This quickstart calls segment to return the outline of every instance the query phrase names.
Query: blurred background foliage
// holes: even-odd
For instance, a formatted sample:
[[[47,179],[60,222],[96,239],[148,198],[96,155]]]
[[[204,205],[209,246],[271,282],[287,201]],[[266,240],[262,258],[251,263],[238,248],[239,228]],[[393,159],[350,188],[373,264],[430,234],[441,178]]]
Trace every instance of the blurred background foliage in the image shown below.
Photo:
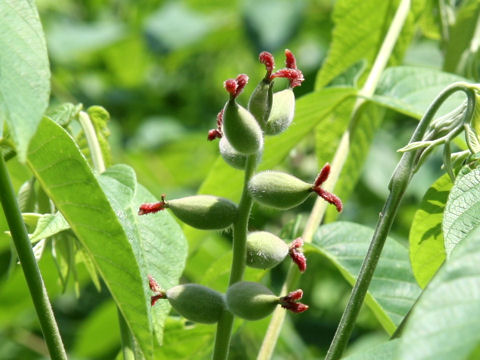
[[[256,61],[259,51],[268,50],[274,54],[280,68],[285,47],[293,51],[307,81],[296,90],[298,97],[313,90],[315,77],[327,53],[333,25],[331,17],[335,0],[195,0],[173,1],[145,0],[36,0],[47,38],[52,71],[52,105],[68,102],[104,106],[110,113],[111,143],[114,163],[127,163],[136,170],[138,180],[157,196],[167,192],[169,199],[195,193],[219,153],[217,145],[206,141],[207,131],[215,126],[215,117],[227,98],[222,82],[241,73],[249,74],[251,80],[239,101],[246,103],[247,97],[264,74],[263,66]],[[71,359],[111,359],[117,356],[120,344],[116,309],[106,290],[97,291],[84,268],[76,274],[64,293],[51,257],[43,256],[41,266]],[[306,302],[312,306],[307,315],[288,317],[275,355],[275,359],[298,359],[319,357],[326,352],[351,288],[334,267],[323,259],[312,255],[309,259],[309,271],[301,278]],[[46,357],[46,351],[21,270],[11,264],[11,252],[4,219],[0,215],[0,359],[38,359]],[[387,111],[381,130],[376,135],[361,178],[340,219],[373,226],[386,196],[388,180],[399,157],[395,151],[406,143],[416,123],[414,119]],[[438,23],[437,1],[427,1],[427,8],[402,64],[457,71],[444,61],[446,53],[455,51],[445,45]],[[213,274],[206,271],[214,261],[227,262],[230,247],[228,234],[208,233],[202,247],[192,251],[183,280],[201,282],[220,288],[226,284],[227,273]],[[429,161],[413,182],[393,230],[393,237],[406,244],[413,214],[426,189],[441,173],[439,156]],[[264,321],[243,324],[234,338],[232,353],[234,359],[254,359],[268,323]],[[312,133],[292,152],[283,166],[302,178],[312,179],[318,171]],[[313,204],[312,199],[300,207],[296,214],[254,208],[253,226],[277,231],[291,225],[297,216],[306,219]],[[353,350],[381,341],[387,336],[368,309],[363,309],[355,332]],[[165,342],[167,348],[177,346],[177,358],[190,358],[182,352],[181,337],[175,331],[176,323],[172,320],[167,326]],[[17,189],[29,176],[28,171],[13,160],[8,163]],[[285,267],[279,267],[269,274],[272,286],[278,290],[284,278]],[[199,359],[210,349],[199,341],[197,355]],[[201,337],[203,326],[195,328]]]

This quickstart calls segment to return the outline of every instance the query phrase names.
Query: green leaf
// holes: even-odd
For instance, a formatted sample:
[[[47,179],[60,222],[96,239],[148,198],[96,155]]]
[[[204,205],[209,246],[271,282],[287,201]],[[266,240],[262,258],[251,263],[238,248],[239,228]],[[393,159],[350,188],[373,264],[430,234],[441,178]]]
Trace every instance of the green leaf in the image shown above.
[[[365,59],[367,63],[366,73],[367,75],[379,50],[398,5],[399,1],[371,0],[341,0],[336,2],[333,14],[333,20],[335,24],[332,41],[327,57],[317,76],[315,88],[319,89],[325,86],[360,60]],[[391,63],[397,63],[403,56],[413,34],[415,19],[424,7],[424,1],[416,1],[412,7],[405,23],[390,60]]]
[[[349,356],[342,359],[345,360],[391,360],[396,358],[398,352],[399,344],[399,339],[395,339],[385,343],[375,346],[370,349],[366,349],[358,352],[356,352]]]
[[[64,103],[62,104],[48,109],[46,115],[56,122],[60,125],[64,127],[71,123],[71,122],[79,113],[83,108],[82,104],[75,105],[71,103]]]
[[[134,170],[126,165],[115,165],[106,170],[99,178],[100,183],[111,203],[118,217],[122,224],[136,254],[137,259],[141,258],[143,263],[141,271],[146,284],[148,274],[152,275],[163,289],[167,289],[177,285],[185,264],[187,249],[185,238],[179,226],[168,212],[164,211],[154,215],[146,216],[137,216],[138,208],[142,203],[159,201],[143,187],[137,184]],[[154,330],[160,344],[162,343],[164,323],[170,310],[169,301],[159,301],[152,309]]]
[[[458,360],[468,358],[469,354],[480,342],[480,324],[477,320],[480,316],[480,262],[480,233],[478,229],[461,241],[424,291],[412,311],[402,333],[399,351],[399,359],[420,360]]]
[[[443,232],[445,240],[444,244],[446,252],[448,258],[454,247],[480,224],[480,168],[472,169],[467,165],[462,168],[457,177],[448,198],[443,219]]]
[[[48,238],[52,236],[70,228],[68,223],[60,212],[55,213],[57,214],[43,214],[38,220],[37,225],[34,231],[30,236],[30,239],[32,243]]]
[[[433,69],[418,67],[401,66],[386,69],[382,75],[378,86],[372,100],[377,103],[409,116],[420,119],[423,114],[438,94],[447,86],[459,81],[467,81],[465,78]],[[453,110],[461,104],[466,99],[463,94],[454,94],[444,103],[437,114],[437,116],[443,115]]]
[[[391,334],[402,320],[420,294],[421,290],[416,283],[410,268],[407,250],[393,239],[388,238],[376,269],[365,301],[387,332]],[[338,269],[349,283],[353,285],[357,278],[361,265],[366,254],[374,231],[367,227],[358,224],[346,222],[336,222],[319,227],[314,236],[312,245],[314,250],[329,259]]]
[[[448,174],[445,174],[435,181],[425,194],[419,207],[414,216],[409,235],[409,241],[410,245],[409,250],[413,273],[419,285],[424,288],[442,264],[445,258],[445,253],[444,240],[442,230],[442,224],[443,214],[449,193],[453,184]]]
[[[48,105],[50,90],[50,72],[45,39],[35,4],[31,1],[3,0],[0,4],[0,23],[2,27],[0,34],[0,66],[1,70],[0,93],[0,138],[2,134],[3,122],[5,119],[17,150],[20,160],[25,162],[28,145]]]
[[[146,281],[142,276],[134,251],[116,215],[93,173],[71,137],[58,125],[45,117],[40,124],[39,128],[29,147],[27,161],[30,168],[48,195],[70,225],[72,230],[91,255],[99,272],[147,358],[151,358],[153,344],[150,320],[149,290]]]

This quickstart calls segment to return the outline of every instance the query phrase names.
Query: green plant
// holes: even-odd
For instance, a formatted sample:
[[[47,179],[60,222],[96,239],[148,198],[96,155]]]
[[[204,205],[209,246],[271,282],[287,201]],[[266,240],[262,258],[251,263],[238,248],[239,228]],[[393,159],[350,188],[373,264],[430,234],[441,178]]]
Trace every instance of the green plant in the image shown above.
[[[338,0],[332,9],[323,2],[247,1],[241,17],[232,5],[210,4],[207,17],[199,14],[200,3],[162,5],[153,13],[149,3],[116,5],[115,11],[97,2],[39,3],[49,42],[50,59],[36,7],[32,2],[7,0],[0,4],[0,109],[0,255],[0,351],[8,358],[70,358],[179,359],[273,358],[340,359],[347,348],[347,359],[477,359],[480,340],[477,322],[480,281],[478,265],[480,173],[478,42],[480,5],[478,1]],[[272,54],[264,50],[258,58],[267,70],[254,89],[244,74],[224,82],[229,97],[224,105],[218,81],[240,69],[255,75],[251,44],[261,49],[297,48],[307,82],[293,91],[305,79],[291,51],[285,50],[286,68],[276,71]],[[215,128],[208,132],[208,141],[219,139],[218,148],[206,145],[203,121],[221,107]],[[163,120],[136,124],[160,106],[160,113],[178,116],[182,121]],[[77,19],[57,21],[71,10],[94,23],[78,27]],[[249,45],[233,30],[244,26],[236,20],[243,17]],[[415,63],[427,52],[429,67],[396,65]],[[32,300],[44,342],[28,311]],[[326,54],[314,84],[310,81],[320,62],[314,53]],[[105,103],[113,116],[102,107],[76,104],[79,97],[87,104]],[[330,345],[328,339],[342,311],[343,315]],[[76,47],[80,50],[72,64],[66,55]],[[420,121],[409,141],[406,136],[415,119]],[[381,340],[371,337],[371,329],[384,330]],[[226,22],[213,14],[228,8]],[[285,321],[286,309],[298,314],[308,310]],[[403,155],[393,170],[396,149]],[[92,101],[92,94],[106,91],[101,99]],[[308,41],[330,45],[313,49]],[[109,20],[122,15],[122,26]],[[63,31],[68,41],[58,46]],[[133,140],[125,135],[139,129]],[[183,25],[175,28],[175,21],[183,19]],[[252,90],[248,100],[242,91]],[[156,196],[139,183],[145,182]],[[394,171],[389,183],[385,174]]]

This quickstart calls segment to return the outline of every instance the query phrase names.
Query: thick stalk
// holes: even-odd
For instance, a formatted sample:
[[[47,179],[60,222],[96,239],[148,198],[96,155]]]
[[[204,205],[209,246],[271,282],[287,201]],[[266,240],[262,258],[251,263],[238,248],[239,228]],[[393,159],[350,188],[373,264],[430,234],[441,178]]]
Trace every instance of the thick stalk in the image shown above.
[[[390,194],[381,213],[366,256],[363,262],[356,282],[329,349],[325,360],[339,360],[348,342],[357,317],[364,300],[391,226],[393,222],[401,200],[414,172],[417,161],[423,149],[404,153],[393,174],[389,184]],[[467,110],[463,121],[471,119],[475,106],[475,97],[474,92],[468,84],[457,83],[446,88],[434,101],[427,110],[411,138],[410,143],[420,141],[423,137],[431,120],[446,99],[455,92],[462,91],[467,95]]]
[[[402,0],[399,5],[367,79],[359,94],[353,109],[351,118],[348,129],[343,134],[331,165],[331,170],[330,175],[322,187],[332,193],[349,154],[350,146],[350,142],[357,126],[360,115],[360,108],[365,103],[365,99],[371,97],[374,93],[381,75],[386,66],[410,9],[410,0]],[[272,357],[274,348],[286,313],[278,307],[274,312],[259,353],[256,360],[267,360]],[[328,204],[319,197],[316,201],[305,226],[302,236],[305,243],[310,243],[316,230],[320,224],[325,213]],[[296,282],[295,277],[287,277],[292,280],[283,286],[285,293],[293,288]],[[292,264],[289,269],[289,274],[295,271]]]
[[[0,157],[0,199],[11,234],[26,280],[40,324],[51,358],[55,360],[66,360],[67,356],[62,341],[58,327],[55,320],[53,312],[43,280],[32,250],[31,244],[16,199],[14,190],[2,155]]]
[[[248,230],[248,222],[253,202],[247,187],[250,179],[255,171],[257,160],[257,154],[247,156],[244,178],[244,184],[241,198],[238,209],[238,215],[236,220],[233,225],[233,258],[230,275],[229,286],[242,280],[245,271],[246,263],[246,242]],[[214,360],[227,360],[234,318],[233,314],[228,311],[224,311],[218,323],[217,328],[213,357]]]

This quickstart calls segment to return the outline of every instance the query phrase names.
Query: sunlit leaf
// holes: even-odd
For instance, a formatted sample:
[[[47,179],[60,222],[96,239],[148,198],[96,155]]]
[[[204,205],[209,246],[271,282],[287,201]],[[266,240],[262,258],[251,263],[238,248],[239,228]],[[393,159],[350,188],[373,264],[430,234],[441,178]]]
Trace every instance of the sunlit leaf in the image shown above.
[[[423,198],[419,208],[416,212],[410,229],[409,238],[410,248],[409,250],[413,273],[417,281],[422,288],[426,286],[443,262],[445,258],[445,253],[444,240],[442,230],[442,223],[443,215],[449,192],[452,186],[451,180],[448,174],[445,174],[436,181],[428,190]]]
[[[147,358],[151,357],[153,343],[152,338],[148,285],[143,278],[133,249],[122,226],[89,166],[71,137],[58,125],[45,117],[41,123],[37,132],[30,145],[28,153],[28,165],[46,192],[70,225],[74,233],[91,254],[99,272]]]
[[[0,137],[2,136],[3,122],[5,119],[15,144],[21,161],[24,163],[29,142],[35,131],[48,105],[50,90],[50,74],[48,58],[44,35],[34,1],[3,0],[0,4],[0,23],[2,27],[0,34],[0,46],[2,50],[0,54],[1,79],[0,84]]]

